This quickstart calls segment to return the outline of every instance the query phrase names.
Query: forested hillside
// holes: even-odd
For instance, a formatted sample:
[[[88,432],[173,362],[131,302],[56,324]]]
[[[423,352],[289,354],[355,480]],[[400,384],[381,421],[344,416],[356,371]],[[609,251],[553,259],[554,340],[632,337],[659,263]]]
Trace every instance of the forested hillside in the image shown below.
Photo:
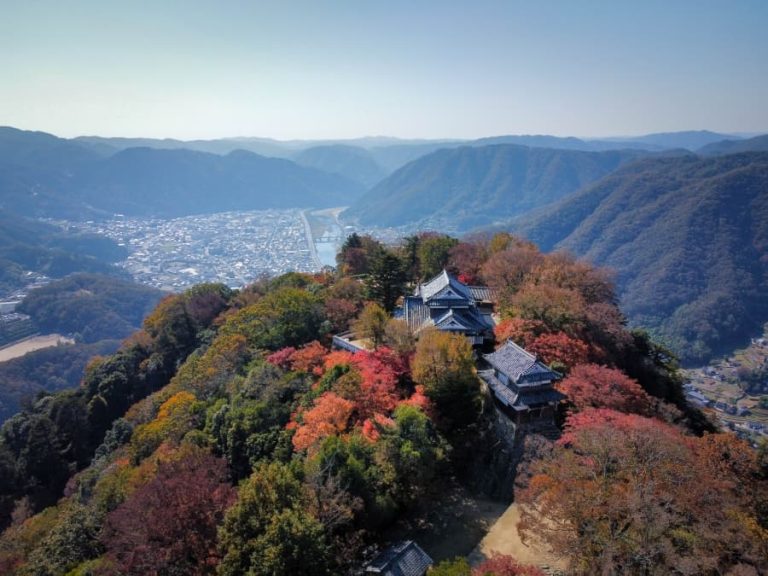
[[[360,195],[364,190],[362,186],[337,175],[298,165],[286,159],[269,158],[245,151],[234,151],[224,156],[186,150],[164,150],[145,148],[133,148],[119,152],[81,172],[74,178],[72,191],[78,199],[101,210],[136,215],[176,216],[234,210],[253,210],[273,208],[339,206]]]
[[[152,311],[163,295],[161,291],[132,282],[106,276],[80,273],[72,275],[32,291],[16,309],[21,312],[29,315],[37,327],[44,332],[56,332],[76,335],[77,340],[90,343],[105,339],[123,339],[140,327],[145,316]]]
[[[521,501],[533,518],[554,526],[575,571],[581,573],[664,574],[684,561],[694,573],[711,574],[765,567],[765,472],[750,449],[730,435],[694,436],[711,426],[684,402],[672,359],[643,334],[626,330],[609,280],[602,271],[560,255],[543,255],[532,245],[504,234],[468,242],[437,235],[414,235],[401,248],[388,248],[368,237],[351,237],[339,255],[339,276],[291,274],[259,282],[237,293],[219,285],[202,285],[164,300],[116,354],[91,362],[80,389],[42,397],[4,425],[0,434],[0,510],[5,531],[0,539],[0,570],[5,574],[123,574],[318,575],[345,574],[362,563],[370,546],[383,546],[387,528],[418,521],[424,511],[439,505],[454,477],[469,483],[468,472],[484,466],[491,475],[488,447],[499,445],[488,420],[496,417],[482,397],[470,345],[463,336],[428,331],[415,341],[402,321],[389,318],[392,296],[446,265],[467,280],[486,283],[499,293],[499,340],[512,337],[566,374],[565,436],[555,445],[537,436],[518,481]],[[329,335],[352,327],[377,347],[357,354],[328,350]],[[513,559],[496,558],[475,573],[504,576]],[[580,475],[579,494],[569,494],[557,470]],[[597,483],[592,475],[602,453],[613,463]],[[444,563],[434,574],[470,574],[456,571]]]
[[[624,168],[539,214],[515,221],[511,228],[537,243],[543,250],[564,249],[616,271],[623,309],[634,324],[649,328],[688,362],[702,362],[716,352],[727,351],[757,333],[768,317],[768,154],[755,153],[710,158],[686,157],[643,160]]]
[[[18,305],[17,310],[31,316],[35,329],[43,333],[58,333],[72,336],[77,343],[57,346],[29,353],[22,357],[0,363],[0,424],[17,412],[23,399],[31,401],[39,392],[50,392],[77,387],[83,375],[86,364],[94,356],[111,353],[117,349],[121,341],[141,327],[144,317],[152,311],[164,294],[160,291],[117,278],[95,274],[77,273],[34,290]]]
[[[48,393],[77,388],[83,376],[86,366],[90,359],[96,356],[114,353],[120,346],[120,340],[106,339],[90,344],[77,343],[73,344],[63,344],[27,353],[23,356],[0,363],[0,424],[21,410],[22,401],[33,402],[38,393]]]
[[[343,213],[341,217],[370,226],[397,226],[421,223],[439,224],[454,229],[465,230],[509,218],[555,201],[604,176],[623,164],[642,155],[640,151],[587,152],[536,148],[507,144],[439,150],[403,167],[373,188]]]
[[[0,210],[0,293],[6,293],[23,287],[29,282],[26,272],[33,272],[55,278],[59,278],[74,272],[86,272],[107,274],[126,277],[125,272],[113,266],[113,263],[125,257],[126,250],[107,238],[89,234],[69,233],[57,227]]]

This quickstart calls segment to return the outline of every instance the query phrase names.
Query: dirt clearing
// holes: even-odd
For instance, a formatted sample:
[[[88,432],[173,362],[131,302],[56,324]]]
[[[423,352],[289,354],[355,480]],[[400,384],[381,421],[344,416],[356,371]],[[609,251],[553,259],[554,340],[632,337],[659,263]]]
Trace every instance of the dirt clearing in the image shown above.
[[[62,344],[70,344],[75,342],[71,339],[58,334],[48,334],[50,335],[34,336],[0,349],[0,362],[23,356],[29,352]]]

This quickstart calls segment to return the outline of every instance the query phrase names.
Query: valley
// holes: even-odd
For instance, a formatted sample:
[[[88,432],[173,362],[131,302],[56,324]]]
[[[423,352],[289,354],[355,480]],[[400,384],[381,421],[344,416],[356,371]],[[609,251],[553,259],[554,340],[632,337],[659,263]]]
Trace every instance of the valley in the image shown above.
[[[729,356],[711,361],[707,366],[683,370],[682,374],[685,380],[684,389],[689,402],[700,407],[724,429],[728,429],[757,446],[761,440],[768,437],[768,324],[761,336],[753,338],[747,347],[735,351]]]
[[[285,210],[237,211],[197,215],[170,219],[114,218],[104,221],[58,222],[71,230],[103,235],[127,250],[128,256],[118,264],[137,282],[166,291],[180,291],[198,283],[221,282],[233,288],[240,288],[264,276],[276,276],[290,271],[316,272],[325,266],[336,267],[336,255],[347,235],[358,229],[339,223],[338,216],[343,207],[320,210]],[[400,238],[402,232],[392,229],[381,234]]]
[[[168,291],[179,291],[192,285],[205,282],[221,282],[233,287],[241,287],[260,277],[277,275],[290,271],[311,272],[319,269],[318,263],[313,256],[301,210],[240,211],[215,213],[166,219],[120,218],[74,225],[93,233],[101,234],[128,248],[129,256],[120,264],[137,282]]]

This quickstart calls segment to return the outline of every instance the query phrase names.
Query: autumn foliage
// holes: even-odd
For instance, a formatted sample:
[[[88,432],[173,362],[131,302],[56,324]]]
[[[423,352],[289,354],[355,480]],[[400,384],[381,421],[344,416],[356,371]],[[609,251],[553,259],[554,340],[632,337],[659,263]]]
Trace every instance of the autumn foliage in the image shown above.
[[[474,421],[478,415],[479,393],[479,382],[475,371],[472,347],[464,336],[435,330],[425,330],[420,337],[413,362],[413,380],[423,387],[424,394],[433,404],[443,419],[444,428],[464,426]]]
[[[749,457],[744,449],[712,450],[712,439],[686,436],[677,428],[654,419],[603,409],[588,409],[570,416],[556,450],[532,464],[532,476],[518,498],[522,512],[522,534],[536,534],[570,558],[573,571],[579,574],[668,574],[683,567],[690,574],[712,573],[737,563],[760,564],[766,549],[765,533],[755,529],[757,524],[754,514],[746,504],[752,501],[754,488],[745,486],[743,478],[757,472],[755,455]],[[729,470],[730,454],[732,450],[742,461]]]
[[[138,489],[121,505],[108,515],[106,520],[103,541],[110,559],[120,574],[135,575],[178,572],[193,575],[213,574],[219,558],[215,543],[217,527],[222,522],[225,510],[235,501],[235,491],[227,481],[225,462],[201,451],[193,451],[185,458],[160,465],[156,477]]]
[[[530,243],[504,233],[458,241],[440,234],[414,235],[398,246],[386,246],[371,237],[350,237],[339,259],[341,276],[293,273],[261,280],[236,293],[222,285],[206,285],[166,298],[146,320],[144,330],[126,341],[117,353],[90,363],[79,389],[35,398],[0,429],[0,526],[8,528],[0,539],[0,572],[21,576],[32,574],[202,574],[272,576],[348,574],[360,566],[366,546],[386,540],[385,531],[405,515],[419,523],[421,512],[441,507],[457,481],[481,476],[508,483],[522,512],[522,534],[544,540],[568,559],[571,574],[637,575],[750,574],[764,572],[768,549],[767,466],[750,447],[730,434],[699,435],[709,424],[685,406],[674,358],[642,332],[627,330],[609,276],[564,254],[542,254]],[[416,338],[404,320],[390,318],[390,310],[411,284],[443,267],[494,289],[498,295],[496,341],[514,340],[565,375],[558,387],[568,396],[561,415],[567,419],[559,442],[526,433],[529,449],[515,479],[508,472],[506,450],[492,421],[503,416],[490,401],[482,402],[476,351],[462,335],[423,329]],[[473,569],[463,559],[434,569],[434,573],[467,576],[541,576],[539,569],[496,555]],[[354,353],[328,349],[329,336],[352,325],[375,344],[375,350]]]
[[[511,556],[494,554],[488,559],[481,563],[472,570],[472,576],[546,576],[542,570],[535,566],[523,564],[518,562]]]
[[[328,436],[346,431],[355,405],[350,401],[340,397],[332,392],[327,392],[318,398],[311,409],[301,415],[302,423],[296,426],[296,432],[293,437],[293,445],[298,450],[306,450]]]
[[[490,558],[472,568],[464,557],[444,561],[433,567],[429,572],[430,576],[546,576],[542,570],[535,566],[518,563],[513,557],[506,555],[492,554]]]
[[[562,332],[543,334],[535,338],[528,346],[528,350],[538,356],[543,362],[556,368],[567,371],[577,365],[587,362],[589,358],[589,348],[587,344]]]
[[[606,408],[621,412],[649,415],[651,410],[651,399],[637,381],[627,376],[619,370],[592,364],[582,364],[573,368],[568,376],[557,385],[558,389],[566,395],[574,410],[580,412],[590,408]]]
[[[297,349],[293,347],[285,347],[271,354],[266,358],[267,362],[287,370],[296,370],[314,374],[315,375],[322,375],[325,356],[329,351],[316,340]]]
[[[494,333],[497,342],[502,343],[509,339],[526,349],[539,336],[547,333],[547,329],[542,321],[526,319],[514,317],[504,319],[494,327]]]

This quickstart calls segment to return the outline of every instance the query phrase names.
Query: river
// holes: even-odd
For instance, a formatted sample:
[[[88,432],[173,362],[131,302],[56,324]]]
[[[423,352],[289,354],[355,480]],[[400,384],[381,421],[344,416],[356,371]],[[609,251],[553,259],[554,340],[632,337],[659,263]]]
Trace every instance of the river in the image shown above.
[[[345,234],[337,219],[337,215],[343,208],[334,208],[332,209],[320,210],[306,213],[306,217],[310,225],[312,237],[314,242],[317,258],[322,266],[336,266],[336,255],[345,239]]]

